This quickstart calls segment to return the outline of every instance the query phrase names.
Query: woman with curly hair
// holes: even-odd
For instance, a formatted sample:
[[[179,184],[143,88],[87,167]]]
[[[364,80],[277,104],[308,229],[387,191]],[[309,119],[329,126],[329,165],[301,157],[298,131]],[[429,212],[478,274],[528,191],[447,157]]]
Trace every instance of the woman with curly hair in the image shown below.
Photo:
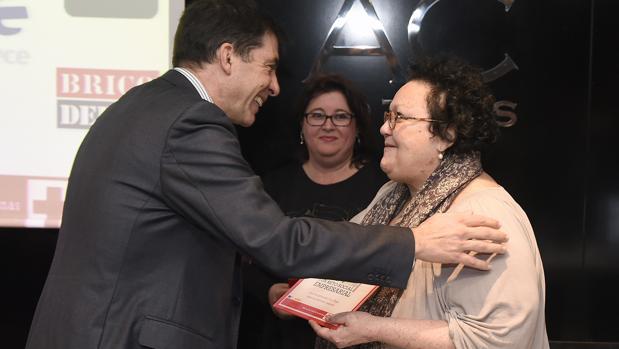
[[[406,290],[381,287],[359,311],[334,315],[329,320],[342,325],[334,331],[310,322],[317,334],[341,348],[360,344],[358,348],[549,348],[544,318],[545,288],[543,267],[533,231],[525,213],[509,194],[481,168],[480,149],[494,142],[499,133],[493,112],[493,97],[484,85],[479,71],[453,58],[428,59],[411,67],[411,79],[395,95],[380,131],[384,138],[384,154],[380,165],[391,180],[381,188],[369,207],[352,220],[364,224],[382,223],[413,228],[437,212],[469,212],[489,216],[499,220],[509,237],[506,254],[494,257],[491,270],[487,272],[465,268],[460,265],[433,264],[417,260]],[[331,343],[318,338],[316,348],[333,347]]]

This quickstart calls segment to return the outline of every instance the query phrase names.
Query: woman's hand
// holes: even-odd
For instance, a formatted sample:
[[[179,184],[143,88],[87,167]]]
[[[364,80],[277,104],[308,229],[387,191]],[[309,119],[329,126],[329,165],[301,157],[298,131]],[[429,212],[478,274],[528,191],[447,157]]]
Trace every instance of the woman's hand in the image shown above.
[[[339,348],[375,341],[374,336],[374,326],[380,318],[369,314],[365,312],[348,312],[336,314],[328,317],[327,320],[332,323],[341,325],[335,330],[320,326],[318,323],[310,320],[309,322],[317,335],[331,342]]]
[[[271,286],[268,292],[268,300],[272,310],[276,316],[282,319],[290,319],[294,317],[294,316],[288,313],[279,310],[273,307],[273,305],[284,293],[288,291],[289,287],[288,283],[276,283]]]
[[[329,322],[341,325],[334,330],[321,326],[313,321],[309,322],[317,335],[331,342],[339,348],[371,342],[380,342],[397,348],[421,349],[430,348],[454,349],[455,347],[449,335],[449,329],[446,321],[440,320],[428,320],[406,319],[388,318],[372,315],[365,312],[348,312],[334,315],[327,318]]]

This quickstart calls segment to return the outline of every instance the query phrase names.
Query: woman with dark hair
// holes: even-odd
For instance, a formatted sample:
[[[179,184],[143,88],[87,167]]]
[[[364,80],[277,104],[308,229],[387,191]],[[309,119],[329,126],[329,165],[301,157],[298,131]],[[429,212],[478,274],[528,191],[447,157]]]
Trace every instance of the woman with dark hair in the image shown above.
[[[377,162],[371,162],[372,153],[376,148],[376,138],[372,132],[369,106],[365,97],[351,82],[338,75],[322,75],[311,80],[305,86],[296,109],[295,116],[300,127],[299,136],[299,163],[293,163],[266,174],[263,178],[266,189],[288,216],[309,216],[335,220],[348,220],[367,206],[380,186],[387,181]]]
[[[299,161],[285,166],[263,176],[265,188],[287,216],[307,216],[338,221],[349,220],[369,204],[377,190],[387,181],[377,162],[372,162],[372,155],[376,147],[375,137],[372,132],[369,105],[364,95],[348,80],[338,75],[320,75],[307,83],[299,99],[295,114],[299,127]],[[283,320],[275,317],[270,308],[271,303],[288,289],[286,281],[270,275],[255,265],[245,264],[244,269],[244,304],[239,343],[239,349],[248,348],[293,348],[298,349],[313,348],[316,336],[306,321],[296,318]],[[267,300],[267,293],[271,285],[273,290]]]
[[[370,206],[352,220],[364,224],[387,224],[414,228],[437,212],[467,212],[486,215],[498,220],[509,237],[507,254],[494,257],[490,272],[482,272],[457,265],[430,263],[417,260],[406,290],[382,287],[356,312],[337,314],[329,319],[342,325],[333,331],[311,322],[318,335],[341,347],[356,345],[360,348],[549,348],[544,319],[545,285],[543,267],[533,231],[525,213],[509,194],[481,168],[480,150],[497,139],[498,129],[493,110],[494,98],[483,84],[480,71],[452,58],[426,59],[411,68],[411,79],[396,93],[380,131],[385,140],[381,167],[391,180],[380,190]],[[315,348],[334,347],[329,342],[319,338]]]
[[[370,160],[373,151],[377,146],[376,138],[371,131],[371,123],[369,105],[365,96],[348,80],[339,75],[332,74],[319,76],[309,81],[305,86],[295,111],[295,116],[300,129],[300,152],[302,164],[310,160],[310,155],[317,154],[318,149],[314,147],[317,142],[311,142],[304,145],[305,139],[314,131],[320,130],[317,126],[326,127],[325,104],[328,100],[336,109],[340,119],[331,119],[333,125],[341,130],[349,130],[355,134],[356,138],[352,148],[348,146],[339,147],[341,152],[348,154],[352,149],[352,155],[350,162],[355,168],[359,169]],[[352,127],[346,127],[349,120]]]

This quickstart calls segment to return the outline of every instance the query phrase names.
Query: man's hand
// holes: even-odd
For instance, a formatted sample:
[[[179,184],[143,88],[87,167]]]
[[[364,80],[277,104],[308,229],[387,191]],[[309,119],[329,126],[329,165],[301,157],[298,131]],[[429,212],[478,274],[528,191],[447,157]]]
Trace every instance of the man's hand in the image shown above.
[[[443,214],[438,212],[414,229],[415,245],[415,258],[430,262],[460,264],[482,270],[490,270],[489,261],[478,259],[471,252],[490,254],[494,253],[503,254],[506,250],[502,243],[508,241],[507,234],[498,230],[500,226],[499,221],[482,216],[463,213],[449,213]]]

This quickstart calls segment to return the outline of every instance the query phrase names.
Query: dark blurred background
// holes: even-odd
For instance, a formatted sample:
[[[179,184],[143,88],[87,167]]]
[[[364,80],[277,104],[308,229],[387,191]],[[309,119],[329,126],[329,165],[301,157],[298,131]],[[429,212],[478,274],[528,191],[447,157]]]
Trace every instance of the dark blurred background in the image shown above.
[[[420,0],[257,0],[261,7],[283,27],[287,35],[282,54],[279,75],[282,93],[263,107],[254,126],[239,131],[244,154],[259,175],[292,159],[292,150],[298,139],[291,113],[304,79],[309,75],[322,50],[333,47],[376,46],[387,55],[367,56],[326,56],[320,71],[338,72],[357,83],[370,98],[377,132],[385,109],[384,100],[389,100],[404,81],[408,62],[423,53],[453,53],[483,68],[500,105],[498,112],[502,121],[516,123],[503,129],[501,139],[484,157],[484,168],[510,192],[526,211],[535,230],[545,269],[547,291],[546,306],[547,327],[552,348],[619,348],[619,298],[614,287],[619,283],[619,159],[614,139],[619,128],[619,107],[614,95],[618,90],[614,85],[619,76],[619,31],[616,26],[619,2],[611,0]],[[54,229],[5,229],[0,229],[1,310],[2,348],[20,348],[24,346],[29,325],[52,258],[58,231]],[[351,3],[349,20],[329,46],[322,48],[343,5]],[[388,45],[374,35],[368,21],[371,6],[382,24]],[[408,35],[409,22],[416,8],[421,17],[419,32]]]

